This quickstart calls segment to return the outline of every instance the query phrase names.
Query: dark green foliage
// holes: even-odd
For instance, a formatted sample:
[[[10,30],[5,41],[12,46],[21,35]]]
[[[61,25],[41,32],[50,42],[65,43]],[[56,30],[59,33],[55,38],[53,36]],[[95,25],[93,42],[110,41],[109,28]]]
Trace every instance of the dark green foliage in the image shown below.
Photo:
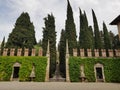
[[[65,36],[65,32],[66,31],[62,30],[59,44],[59,52],[60,66],[60,70],[62,73],[65,78],[65,75],[66,71],[65,66],[65,60],[66,50],[65,46],[66,48],[66,43]]]
[[[116,35],[113,40],[113,48],[116,49],[120,49],[120,46],[119,35]]]
[[[0,50],[1,48],[0,55],[4,54],[3,53],[3,50],[5,46],[5,37],[4,37],[2,42],[1,45]]]
[[[28,14],[29,13],[22,13],[18,19],[16,21],[15,26],[13,30],[10,34],[7,42],[6,45],[7,48],[34,48],[32,47],[36,44],[35,33],[33,24],[30,20],[30,18]]]
[[[80,31],[79,40],[79,44],[80,48],[88,49],[89,48],[93,49],[93,44],[94,46],[93,41],[93,34],[92,27],[88,27],[88,22],[87,17],[85,12],[85,10],[83,15],[81,9],[80,12]]]
[[[4,56],[0,57],[0,80],[5,81],[9,81],[12,73],[12,68],[14,63],[19,62],[21,65],[19,73],[19,80],[22,81],[29,81],[29,77],[32,69],[32,65],[34,62],[35,68],[35,76],[36,76],[34,81],[38,81],[41,82],[45,81],[45,77],[47,64],[47,58],[45,57],[15,57]]]
[[[85,75],[88,81],[91,82],[95,82],[94,66],[96,63],[100,63],[103,64],[104,68],[105,81],[108,82],[120,82],[120,76],[119,78],[120,72],[120,66],[119,68],[120,64],[120,59],[118,58],[86,58],[74,57],[70,57],[69,62],[69,68],[70,78],[71,82],[77,82],[81,81],[79,77],[80,77],[80,65],[84,65],[84,69]]]
[[[43,36],[42,45],[43,51],[43,55],[46,55],[47,49],[48,41],[49,39],[50,47],[50,76],[52,77],[55,71],[56,63],[56,39],[55,24],[55,20],[53,15],[51,14],[52,15],[47,14],[49,15],[45,18],[44,17],[45,23],[45,27],[43,29]]]
[[[101,37],[100,36],[98,24],[96,16],[93,10],[92,11],[93,20],[94,28],[94,36],[95,34],[94,39],[95,45],[95,49],[101,49],[102,47]]]
[[[107,28],[105,23],[103,21],[103,27],[104,39],[104,46],[106,50],[107,55],[108,57],[108,49],[111,49],[111,45],[110,38]]]
[[[69,0],[68,0],[67,11],[67,17],[65,25],[65,33],[66,31],[65,35],[67,40],[68,40],[69,50],[70,55],[74,54],[73,53],[73,48],[76,48],[77,46],[77,42],[76,38],[77,38],[75,25],[73,15],[73,13]]]

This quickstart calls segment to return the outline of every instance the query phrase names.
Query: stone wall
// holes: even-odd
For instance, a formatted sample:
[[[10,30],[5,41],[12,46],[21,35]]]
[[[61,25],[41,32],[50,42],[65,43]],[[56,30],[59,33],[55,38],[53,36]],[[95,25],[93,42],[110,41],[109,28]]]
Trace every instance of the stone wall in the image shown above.
[[[84,49],[80,49],[79,51],[80,55],[79,54],[80,57],[120,57],[120,50],[118,50],[108,49],[108,56],[107,56],[107,52],[106,49],[100,49],[102,50],[97,49],[91,50],[92,49],[87,49],[86,52],[85,51]],[[76,50],[78,49],[73,49],[73,56],[78,56],[78,51]],[[88,53],[87,54],[87,56],[86,55],[85,53]]]
[[[30,50],[26,48],[25,50],[24,48],[24,52],[21,48],[16,50],[14,48],[8,49],[9,48],[4,48],[2,55],[2,56],[42,56],[42,48],[39,49],[38,52],[37,51],[36,49],[32,49],[30,53]],[[39,54],[37,55],[35,54],[37,53]],[[16,51],[16,55],[15,53]]]

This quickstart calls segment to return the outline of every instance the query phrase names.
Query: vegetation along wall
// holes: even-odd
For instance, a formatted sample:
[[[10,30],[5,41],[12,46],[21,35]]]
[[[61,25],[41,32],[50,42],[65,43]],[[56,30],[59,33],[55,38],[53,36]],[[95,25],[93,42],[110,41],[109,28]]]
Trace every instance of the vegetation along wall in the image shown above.
[[[36,57],[38,56],[34,57],[25,57],[19,56],[21,57],[12,56],[14,57],[5,56],[1,56],[0,59],[0,81],[9,81],[12,73],[14,63],[18,62],[19,64],[20,62],[21,66],[19,72],[19,80],[22,81],[29,81],[29,77],[32,70],[32,66],[34,63],[35,71],[35,77],[34,81],[42,82],[45,81],[46,68],[47,64],[47,58],[45,57]]]
[[[84,72],[86,77],[89,83],[90,82],[94,82],[96,81],[95,76],[94,69],[94,65],[97,63],[101,63],[104,67],[105,82],[120,82],[120,58],[86,58],[74,57],[70,57],[69,62],[69,68],[70,78],[71,82],[78,82],[82,81],[80,79],[80,74],[81,76],[80,71],[80,65],[84,65]]]

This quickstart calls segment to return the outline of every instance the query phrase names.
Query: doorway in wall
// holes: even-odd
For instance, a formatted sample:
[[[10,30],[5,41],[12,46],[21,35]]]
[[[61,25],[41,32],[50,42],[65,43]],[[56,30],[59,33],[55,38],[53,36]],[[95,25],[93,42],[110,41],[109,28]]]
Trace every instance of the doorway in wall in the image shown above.
[[[96,69],[96,75],[98,80],[101,79],[103,79],[102,70],[103,69],[99,67],[97,68]]]
[[[105,82],[104,69],[103,65],[99,63],[98,63],[96,64],[95,64],[94,68],[95,72],[96,82]]]
[[[13,79],[18,79],[19,77],[19,73],[20,67],[14,67],[13,75]]]

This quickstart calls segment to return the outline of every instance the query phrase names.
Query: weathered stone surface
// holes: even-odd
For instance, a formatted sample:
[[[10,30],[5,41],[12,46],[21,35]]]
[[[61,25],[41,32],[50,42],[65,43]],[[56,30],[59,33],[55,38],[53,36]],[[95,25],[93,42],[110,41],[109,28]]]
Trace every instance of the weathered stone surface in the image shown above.
[[[35,56],[36,52],[36,49],[32,49],[32,53],[31,56]]]
[[[29,50],[27,49],[25,49],[24,56],[28,56]]]
[[[113,50],[111,49],[108,50],[109,56],[109,57],[113,57],[114,55],[113,54]]]
[[[77,49],[73,49],[73,56],[77,56]]]
[[[102,55],[102,57],[106,57],[106,50],[105,49],[101,49]]]
[[[88,57],[92,57],[92,53],[91,49],[87,49],[87,51]]]
[[[21,56],[21,53],[22,49],[18,49],[17,52],[17,56]]]
[[[14,47],[13,49],[10,49],[10,56],[14,56],[15,51]]]
[[[95,57],[99,57],[99,50],[98,49],[94,49]]]
[[[85,55],[84,49],[80,49],[80,56],[82,57],[86,56]]]
[[[3,52],[3,56],[7,56],[8,49],[6,48],[4,48]]]
[[[38,56],[42,56],[43,52],[42,54],[42,48],[40,48],[38,54]]]

